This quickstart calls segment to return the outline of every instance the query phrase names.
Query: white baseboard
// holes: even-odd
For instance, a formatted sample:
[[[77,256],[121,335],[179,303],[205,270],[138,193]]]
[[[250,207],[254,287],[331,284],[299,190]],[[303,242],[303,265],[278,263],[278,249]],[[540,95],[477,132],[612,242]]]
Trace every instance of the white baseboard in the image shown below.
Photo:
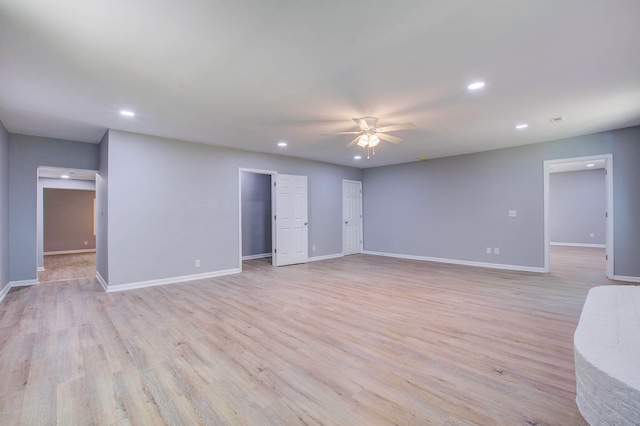
[[[11,281],[10,280],[9,284],[12,288],[14,287],[18,287],[36,285],[40,282],[36,279],[31,279],[31,280]]]
[[[249,260],[263,258],[271,257],[272,255],[272,253],[268,252],[270,253],[266,253],[253,255],[242,256],[242,260]]]
[[[479,267],[506,270],[527,272],[546,273],[543,267],[532,267],[516,265],[502,264],[488,263],[472,261],[468,261],[420,256],[378,252],[369,251],[365,251],[362,253],[372,255],[383,256],[413,260],[417,260],[459,265]]]
[[[95,253],[97,249],[81,249],[77,250],[73,250],[57,251],[44,252],[44,256],[51,255],[72,254],[91,253]]]
[[[309,262],[327,260],[341,257],[345,257],[343,253],[334,253],[336,254],[331,254],[327,255],[310,257],[306,260]]]
[[[130,290],[162,285],[179,283],[215,277],[239,273],[241,272],[241,268],[234,268],[232,269],[224,270],[207,273],[161,279],[130,283],[115,285],[108,285],[105,290],[108,292],[112,292]],[[104,287],[105,283],[100,282]]]
[[[632,282],[636,283],[640,283],[640,277],[628,276],[624,276],[614,275],[613,278],[614,280],[621,281]]]
[[[0,292],[0,302],[2,302],[7,294],[12,288],[17,287],[30,286],[40,284],[36,278],[31,280],[9,281]]]
[[[46,270],[45,269],[43,266],[39,266],[37,269],[38,272],[42,272]]]
[[[576,247],[580,247],[599,248],[606,248],[606,244],[597,244],[575,243],[553,242],[548,243],[552,246],[559,246]]]
[[[96,271],[96,278],[98,281],[102,286],[106,293],[107,292],[109,291],[108,288],[109,287],[107,283],[98,271]]]
[[[8,281],[0,292],[0,302],[2,302],[7,294],[8,294],[12,287]]]

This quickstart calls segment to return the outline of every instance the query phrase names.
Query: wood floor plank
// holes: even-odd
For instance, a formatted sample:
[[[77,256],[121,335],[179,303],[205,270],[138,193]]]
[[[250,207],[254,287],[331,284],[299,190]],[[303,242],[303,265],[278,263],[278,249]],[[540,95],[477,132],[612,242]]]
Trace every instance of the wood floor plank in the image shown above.
[[[48,255],[44,256],[44,270],[38,271],[38,280],[41,282],[48,282],[75,279],[89,277],[95,277],[96,273],[96,255],[94,251],[90,253],[80,253],[70,254]]]
[[[572,337],[587,293],[592,286],[614,284],[604,277],[604,260],[601,249],[552,247],[551,274],[505,271],[360,255],[279,268],[271,267],[266,258],[244,262],[242,274],[118,293],[105,293],[93,277],[43,283],[37,286],[12,290],[0,306],[0,424],[35,424],[290,424],[585,425],[576,408]]]

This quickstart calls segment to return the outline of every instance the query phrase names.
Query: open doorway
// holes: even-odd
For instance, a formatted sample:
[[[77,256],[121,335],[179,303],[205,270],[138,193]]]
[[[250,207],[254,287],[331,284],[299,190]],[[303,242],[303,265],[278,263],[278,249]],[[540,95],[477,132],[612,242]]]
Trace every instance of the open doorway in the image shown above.
[[[96,171],[45,167],[39,167],[38,171],[37,218],[37,251],[38,281],[42,282],[91,277],[96,276],[95,181]]]
[[[271,262],[273,242],[273,198],[272,183],[275,172],[262,170],[246,169],[240,169],[240,253],[241,261],[255,259],[270,258],[266,260]]]
[[[613,197],[612,154],[544,161],[544,232],[545,254],[545,271],[549,272],[554,262],[550,261],[552,255],[557,258],[571,256],[591,257],[593,265],[596,259],[601,259],[602,272],[609,278],[613,278]]]

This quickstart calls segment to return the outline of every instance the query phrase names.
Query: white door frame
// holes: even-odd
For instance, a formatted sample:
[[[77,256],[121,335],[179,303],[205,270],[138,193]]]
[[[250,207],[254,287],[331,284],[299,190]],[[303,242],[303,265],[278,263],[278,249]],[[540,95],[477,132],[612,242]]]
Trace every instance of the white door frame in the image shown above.
[[[238,224],[239,248],[238,260],[239,264],[238,268],[242,272],[242,194],[242,172],[249,173],[271,175],[272,206],[271,222],[272,224],[272,251],[275,246],[275,225],[273,215],[274,210],[275,212],[275,198],[273,181],[274,182],[277,175],[277,171],[259,169],[245,168],[240,167],[238,173],[238,180],[239,220]]]
[[[36,173],[36,178],[37,182],[36,189],[36,265],[36,278],[39,271],[44,271],[44,203],[43,199],[44,193],[44,189],[53,188],[75,190],[93,190],[95,195],[94,201],[97,197],[98,188],[96,184],[96,180],[94,180],[93,189],[86,188],[84,184],[86,181],[82,180],[49,178],[53,181],[58,179],[59,183],[55,185],[51,183],[47,185],[41,184],[40,179],[40,168],[50,169],[58,169],[62,172],[93,172],[97,174],[99,170],[70,168],[64,168],[45,166],[38,166]],[[97,233],[95,211],[95,200],[94,202],[94,234],[97,238]],[[98,250],[98,245],[96,241],[96,255]]]
[[[362,181],[357,181],[353,180],[343,179],[342,182],[342,205],[343,203],[342,209],[343,213],[342,220],[342,247],[343,255],[347,254],[346,253],[345,246],[345,221],[344,210],[345,196],[344,187],[345,183],[355,183],[359,184],[360,190],[360,217],[359,221],[360,233],[360,239],[359,252],[362,253],[363,251],[363,206],[362,199],[363,201],[362,192]]]
[[[606,262],[605,273],[608,278],[613,279],[614,275],[614,225],[613,202],[613,190],[614,186],[613,171],[613,154],[602,154],[602,155],[546,160],[543,165],[544,169],[544,272],[549,272],[550,255],[549,216],[549,165],[554,164],[581,161],[605,160],[605,181],[606,203],[606,213],[607,217],[605,230]]]

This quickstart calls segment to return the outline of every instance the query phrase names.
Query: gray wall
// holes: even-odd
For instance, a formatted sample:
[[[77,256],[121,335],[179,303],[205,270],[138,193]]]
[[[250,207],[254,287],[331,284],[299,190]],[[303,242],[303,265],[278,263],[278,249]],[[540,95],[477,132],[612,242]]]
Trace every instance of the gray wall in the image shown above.
[[[43,215],[43,194],[44,188],[60,188],[86,190],[95,191],[95,182],[86,180],[64,179],[42,178],[38,178],[38,183],[36,209],[37,209],[36,213],[37,255],[37,264],[38,268],[44,268],[44,254]]]
[[[544,236],[543,161],[547,160],[612,153],[614,167],[615,275],[640,277],[640,219],[640,192],[636,189],[640,178],[640,126],[579,137],[525,146],[365,170],[363,185],[365,250],[410,255],[540,268],[544,267]],[[500,255],[486,254],[486,247],[500,248]],[[517,217],[511,219],[507,214],[510,209],[517,210]]]
[[[95,249],[94,220],[93,211],[94,207],[95,191],[80,190],[72,189],[45,188],[43,196],[44,240],[44,253],[53,252]]]
[[[97,275],[107,283],[109,278],[108,271],[108,175],[109,153],[109,131],[106,131],[99,145],[99,167],[96,176],[96,267]]]
[[[0,123],[0,294],[9,283],[9,135],[1,121]]]
[[[625,129],[533,145],[374,169],[361,170],[280,156],[252,153],[118,131],[109,131],[100,145],[10,134],[8,138],[9,198],[9,281],[36,279],[36,172],[38,165],[99,170],[96,185],[98,209],[98,273],[113,285],[233,269],[239,266],[239,208],[238,167],[262,169],[309,176],[309,247],[316,246],[318,251],[309,251],[311,257],[335,254],[342,252],[342,179],[363,180],[365,250],[534,267],[543,267],[543,160],[613,153],[614,160],[615,275],[640,277],[640,220],[640,192],[636,189],[640,174],[640,127]],[[1,186],[6,185],[6,161],[2,158],[5,132],[0,131],[0,200],[6,198]],[[487,246],[500,248],[501,255],[486,255]],[[508,218],[509,208],[518,210],[517,218]],[[0,267],[6,244],[6,240],[0,244]],[[0,211],[0,232],[7,226]],[[201,268],[194,268],[194,259],[201,259]]]
[[[242,241],[242,255],[247,256],[265,254],[271,254],[272,250],[272,222],[271,218],[272,208],[272,198],[271,175],[265,174],[242,172],[241,177]]]
[[[78,169],[97,170],[98,164],[98,145],[93,144],[13,134],[9,134],[9,220],[11,225],[9,231],[10,281],[37,280],[37,259],[36,252],[37,232],[36,228],[37,198],[37,167],[42,166],[64,167]]]
[[[362,170],[274,155],[261,154],[119,131],[110,130],[108,140],[108,284],[114,285],[229,270],[240,267],[239,214],[239,168],[261,169],[308,176],[309,210],[309,247],[316,246],[316,251],[309,250],[310,257],[342,253],[342,179],[361,180]],[[201,260],[201,268],[194,267],[195,259]]]
[[[606,198],[604,169],[551,173],[549,181],[549,227],[550,241],[554,243],[585,244],[605,244],[605,226]]]

